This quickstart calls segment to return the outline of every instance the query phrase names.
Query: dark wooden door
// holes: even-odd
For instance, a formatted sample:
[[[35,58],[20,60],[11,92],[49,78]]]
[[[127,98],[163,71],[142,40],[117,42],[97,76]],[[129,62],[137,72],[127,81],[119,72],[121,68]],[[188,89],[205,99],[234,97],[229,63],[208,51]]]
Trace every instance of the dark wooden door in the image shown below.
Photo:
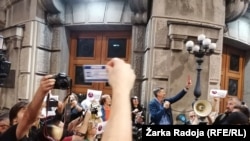
[[[110,59],[114,57],[118,57],[123,59],[127,62],[130,62],[131,42],[131,32],[120,31],[112,32],[108,32],[90,32],[72,33],[71,37],[70,48],[70,61],[69,74],[72,79],[72,92],[85,94],[87,91],[87,89],[101,90],[103,93],[112,94],[112,90],[108,83],[86,83],[84,80],[83,65],[100,64],[106,64]]]
[[[228,93],[226,97],[227,98],[221,99],[220,104],[220,112],[224,112],[226,107],[227,99],[232,96],[236,96],[240,99],[242,99],[243,95],[243,87],[244,73],[244,69],[245,53],[244,51],[228,46],[224,45],[223,52],[222,60],[221,85],[221,89],[229,90],[228,91]]]

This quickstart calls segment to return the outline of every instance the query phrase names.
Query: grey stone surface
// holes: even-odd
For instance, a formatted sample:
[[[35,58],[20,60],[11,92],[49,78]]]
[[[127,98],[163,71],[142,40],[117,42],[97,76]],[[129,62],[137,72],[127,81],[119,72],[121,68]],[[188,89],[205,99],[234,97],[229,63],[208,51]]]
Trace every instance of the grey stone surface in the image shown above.
[[[20,73],[25,73],[23,72],[27,73],[30,73],[32,65],[31,67],[32,52],[32,48],[30,47],[26,47],[28,48],[23,48],[21,49],[20,58],[20,63],[21,61],[20,66]]]
[[[154,44],[152,45],[156,47],[169,48],[168,37],[167,33],[168,33],[167,19],[159,18],[155,18],[153,19],[152,20],[152,24],[153,28],[151,32],[152,35],[152,33],[154,34],[153,39]]]
[[[24,34],[23,37],[24,37],[22,41],[22,46],[26,47],[28,46],[32,46],[33,42],[36,38],[33,34],[34,34],[35,22],[29,22],[25,24],[25,28],[26,26],[25,31],[23,34]]]
[[[126,2],[122,1],[111,1],[107,3],[107,7],[105,19],[107,23],[119,23],[121,20],[121,16],[122,18],[123,10],[125,5],[124,3]],[[116,14],[113,13],[115,12]]]
[[[52,41],[52,32],[50,28],[47,25],[40,23],[38,25],[37,31],[38,29],[37,33],[38,32],[37,36],[36,40],[37,38],[37,46],[43,48],[51,50],[52,46],[51,47]]]
[[[209,82],[212,83],[220,84],[221,71],[221,67],[218,66],[221,66],[222,60],[222,59],[221,55],[212,55],[210,56],[209,69]]]
[[[30,12],[31,4],[30,6],[31,0],[22,0],[20,1],[19,1],[15,3],[14,2],[11,8],[10,6],[11,10],[10,8],[11,15],[10,16],[11,18],[9,22],[11,23],[8,23],[12,26],[20,23],[26,21],[28,21],[30,17]]]
[[[30,79],[30,74],[27,74],[23,73],[25,74],[20,74],[18,78],[19,83],[18,86],[18,92],[17,97],[18,95],[18,99],[29,99],[30,97],[30,91],[29,87],[31,82]]]
[[[118,0],[120,1],[79,1],[69,2],[66,6],[66,23],[69,24],[80,24],[78,23],[85,24],[112,24],[117,23],[115,24],[122,23],[126,23],[130,24],[131,22],[131,14],[132,14],[130,10],[127,2],[122,0]]]
[[[250,57],[250,53],[248,50],[246,53],[247,58],[246,56],[245,68],[244,73],[245,71],[244,79],[244,83],[243,81],[244,85],[244,90],[243,101],[245,101],[250,108],[250,86],[249,88],[250,84],[250,75],[247,74],[250,74],[250,63],[249,61]]]
[[[69,8],[71,9],[73,13],[71,13],[71,14],[73,18],[72,21],[73,19],[73,23],[83,23],[87,21],[88,19],[87,20],[88,16],[87,18],[88,14],[88,10],[87,7],[88,9],[87,5],[88,7],[87,3],[83,2],[79,2],[75,3],[72,3],[72,7]],[[72,19],[68,19],[66,20],[71,20]],[[74,7],[73,9],[71,8]],[[70,10],[69,12],[71,12]],[[67,15],[69,15],[68,13]],[[66,21],[68,22],[70,21]]]
[[[145,50],[145,41],[146,27],[144,26],[133,26],[133,31],[132,36],[134,40],[132,41],[133,49],[134,52],[144,52]]]
[[[207,1],[193,0],[189,1],[177,0],[158,0],[156,1],[151,1],[153,2],[152,13],[152,17],[159,16],[171,19],[171,18],[178,19],[186,20],[190,21],[205,22],[213,23],[214,24],[223,26],[225,21],[225,15],[224,13],[225,5],[224,1],[213,0]]]
[[[103,23],[104,21],[106,9],[107,4],[106,2],[98,1],[96,2],[94,2],[88,3],[88,8],[87,6],[88,14],[88,22],[91,23]]]
[[[151,68],[152,68],[150,63],[152,62],[149,60],[153,60],[150,58],[150,52],[151,54],[150,50],[147,50],[144,55],[143,62],[143,63],[142,78],[146,79],[144,78],[148,78],[152,75],[150,74],[152,70]]]
[[[152,69],[152,77],[158,79],[163,79],[167,80],[169,78],[169,74],[171,69],[170,68],[171,64],[170,66],[171,60],[171,52],[170,50],[166,50],[155,48],[151,51],[153,51],[153,53],[151,57],[152,61],[153,62],[151,67],[146,69]]]
[[[37,52],[36,56],[35,71],[35,72],[40,73],[48,74],[50,71],[50,65],[51,53],[45,50],[42,50],[38,48],[36,54]]]
[[[133,61],[132,65],[135,66],[133,68],[137,77],[138,78],[142,78],[143,64],[144,60],[143,62],[144,56],[142,53],[135,53],[133,57],[132,63]]]

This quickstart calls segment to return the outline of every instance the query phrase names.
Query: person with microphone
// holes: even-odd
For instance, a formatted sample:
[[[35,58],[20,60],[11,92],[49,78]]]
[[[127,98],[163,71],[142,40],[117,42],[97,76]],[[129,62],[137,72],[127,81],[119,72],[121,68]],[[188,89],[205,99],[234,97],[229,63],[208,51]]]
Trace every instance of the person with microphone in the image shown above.
[[[154,93],[155,98],[151,100],[149,104],[150,120],[150,124],[161,125],[173,125],[173,119],[171,105],[179,100],[185,95],[192,84],[190,79],[188,79],[187,83],[184,89],[183,89],[176,95],[170,98],[164,98],[166,97],[166,93],[164,89],[165,88],[159,87],[153,90],[153,95]]]

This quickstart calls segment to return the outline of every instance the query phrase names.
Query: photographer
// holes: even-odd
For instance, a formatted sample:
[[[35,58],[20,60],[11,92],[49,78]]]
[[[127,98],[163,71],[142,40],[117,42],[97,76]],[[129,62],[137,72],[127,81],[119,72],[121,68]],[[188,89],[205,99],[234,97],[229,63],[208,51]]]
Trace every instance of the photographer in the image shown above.
[[[141,139],[141,134],[142,136],[141,132],[143,123],[144,125],[145,119],[145,108],[141,105],[137,96],[133,96],[132,98],[131,96],[131,102],[132,118],[132,122],[133,136],[133,140],[138,141],[142,140]]]
[[[18,110],[15,110],[15,115],[13,119],[10,119],[10,122],[12,122],[16,121],[16,124],[10,127],[0,138],[0,140],[5,141],[11,141],[28,140],[32,137],[30,135],[29,137],[29,132],[33,124],[39,119],[40,111],[41,110],[37,110],[42,108],[42,106],[44,97],[48,94],[48,92],[54,88],[55,80],[54,78],[53,80],[53,75],[45,75],[40,81],[40,85],[37,90],[32,100],[29,104],[25,105]]]
[[[78,98],[75,93],[71,93],[71,94],[66,96],[63,102],[63,103],[65,107],[68,103],[70,106],[70,116],[69,121],[71,121],[77,118],[82,115],[82,113],[84,110],[80,103],[78,102]]]

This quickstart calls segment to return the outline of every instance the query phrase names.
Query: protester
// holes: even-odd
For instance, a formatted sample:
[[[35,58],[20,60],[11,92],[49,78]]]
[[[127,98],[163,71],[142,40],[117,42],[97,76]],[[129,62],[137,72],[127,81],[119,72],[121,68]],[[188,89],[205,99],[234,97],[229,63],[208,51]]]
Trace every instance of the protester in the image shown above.
[[[7,110],[3,111],[0,115],[0,137],[1,135],[2,134],[8,129],[10,125],[9,118],[9,110]]]
[[[32,138],[32,136],[29,136],[29,132],[34,123],[39,119],[40,114],[42,106],[44,98],[48,93],[51,89],[53,89],[55,83],[55,79],[52,79],[53,75],[46,75],[41,79],[40,84],[32,100],[29,104],[25,105],[25,103],[23,103],[23,107],[22,108],[22,104],[16,107],[18,107],[17,109],[13,109],[16,105],[11,109],[15,111],[12,117],[12,113],[10,110],[10,122],[12,126],[3,134],[0,138],[1,141],[10,141],[29,140],[29,138]],[[19,104],[21,103],[16,103]]]
[[[189,125],[198,125],[200,121],[198,115],[194,112],[196,111],[193,110],[189,111],[188,115],[188,119],[189,119],[187,123]]]
[[[137,96],[133,96],[132,98],[131,96],[131,103],[132,119],[132,125],[138,127],[138,128],[142,126],[140,125],[143,125],[145,121],[145,114],[144,107],[141,105]]]
[[[106,64],[108,75],[108,79],[109,83],[112,88],[112,103],[110,116],[104,131],[101,141],[132,141],[132,126],[131,121],[131,117],[130,92],[134,86],[135,76],[134,70],[131,67],[131,65],[122,60],[117,58],[113,58]]]
[[[212,124],[213,125],[219,125],[223,124],[224,121],[226,121],[226,119],[232,112],[234,108],[234,106],[239,105],[241,105],[241,101],[237,98],[239,97],[230,97],[227,102],[226,109],[227,110],[223,113],[217,116]]]
[[[109,118],[110,114],[111,104],[112,100],[110,95],[109,94],[105,94],[101,96],[100,102],[102,115],[102,119],[103,121],[107,121]]]
[[[173,119],[171,105],[179,100],[185,95],[192,84],[190,80],[188,78],[185,88],[181,90],[178,94],[170,98],[164,98],[166,97],[166,93],[164,89],[160,87],[153,90],[153,95],[154,93],[155,98],[151,100],[149,104],[149,108],[150,114],[151,124],[162,125],[173,125]]]

